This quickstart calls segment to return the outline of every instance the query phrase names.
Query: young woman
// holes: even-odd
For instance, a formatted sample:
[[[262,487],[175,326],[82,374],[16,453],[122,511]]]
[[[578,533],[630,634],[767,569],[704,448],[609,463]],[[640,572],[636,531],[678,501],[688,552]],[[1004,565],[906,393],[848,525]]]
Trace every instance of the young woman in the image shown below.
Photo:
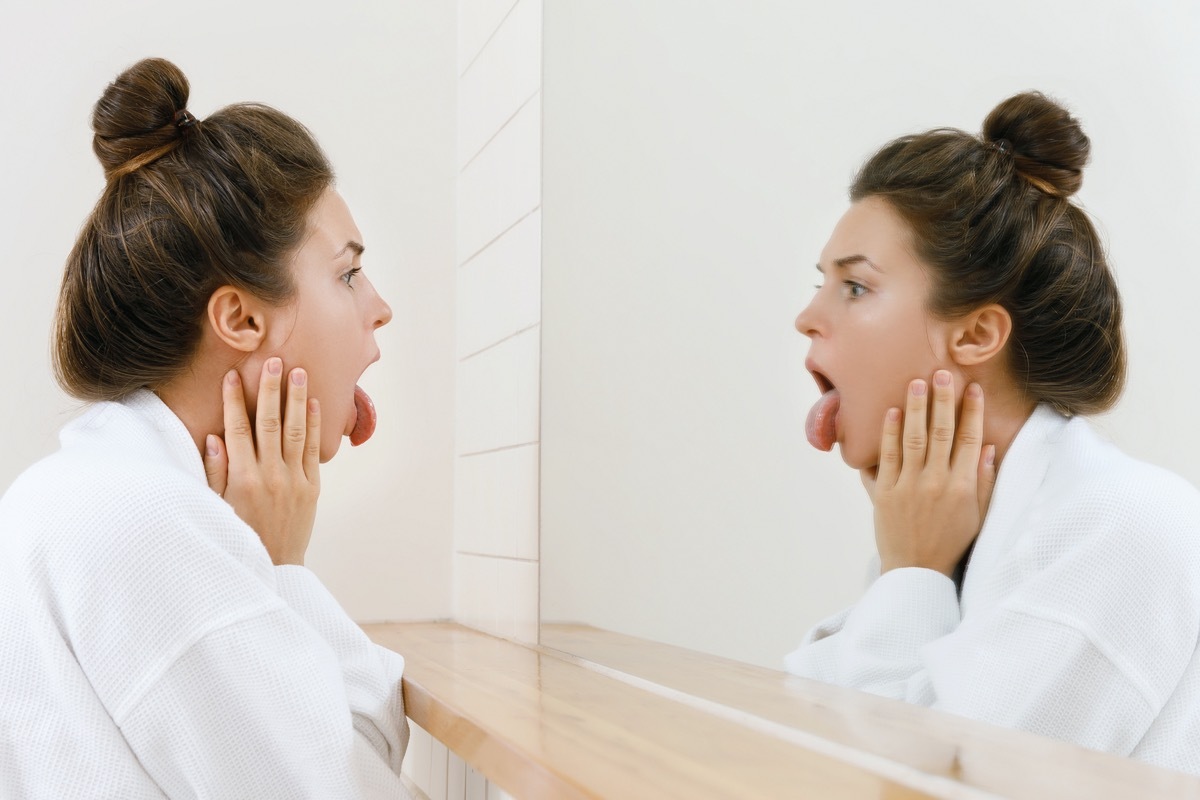
[[[791,672],[1196,773],[1200,766],[1200,493],[1179,477],[1131,458],[1100,438],[1081,415],[1107,410],[1121,393],[1126,371],[1119,296],[1094,227],[1070,197],[1079,187],[1090,144],[1076,120],[1047,97],[1029,92],[1003,101],[986,119],[981,138],[953,129],[903,137],[884,146],[860,171],[850,190],[852,204],[833,232],[818,265],[826,280],[795,326],[812,340],[807,365],[824,393],[809,416],[809,441],[826,451],[838,442],[844,462],[860,471],[873,501],[881,573],[855,606],[818,625],[786,662]]]
[[[57,315],[55,366],[62,387],[94,405],[62,431],[62,449],[23,473],[0,502],[0,755],[0,795],[7,797],[402,797],[398,774],[408,735],[398,686],[404,661],[368,640],[302,562],[314,519],[320,463],[336,454],[343,436],[365,442],[374,428],[374,409],[355,381],[379,355],[373,334],[392,314],[361,271],[362,237],[333,185],[332,169],[309,131],[270,107],[240,103],[198,121],[187,109],[189,83],[171,63],[153,58],[134,65],[109,86],[93,110],[94,149],[106,171],[106,185],[67,262]]]

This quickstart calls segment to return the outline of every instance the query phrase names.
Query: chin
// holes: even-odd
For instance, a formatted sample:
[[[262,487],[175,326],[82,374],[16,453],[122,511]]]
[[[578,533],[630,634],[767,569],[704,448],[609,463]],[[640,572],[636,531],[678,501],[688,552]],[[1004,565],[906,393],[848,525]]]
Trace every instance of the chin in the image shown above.
[[[322,441],[319,456],[319,462],[323,464],[328,462],[336,455],[340,448],[341,442],[341,436],[339,439],[328,445]]]
[[[879,460],[879,456],[878,452],[872,453],[865,453],[857,452],[851,447],[847,447],[845,443],[839,442],[838,445],[840,454],[845,464],[855,470],[860,470],[877,466]]]

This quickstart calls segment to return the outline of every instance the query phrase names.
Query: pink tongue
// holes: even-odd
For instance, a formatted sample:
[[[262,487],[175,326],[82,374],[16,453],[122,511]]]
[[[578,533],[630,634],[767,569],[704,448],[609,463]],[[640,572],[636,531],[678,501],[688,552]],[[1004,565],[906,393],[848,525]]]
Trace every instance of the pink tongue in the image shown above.
[[[357,446],[367,441],[375,431],[377,416],[374,404],[368,394],[360,387],[356,385],[354,396],[356,411],[356,421],[349,438],[352,446]]]
[[[837,438],[836,426],[840,404],[840,392],[836,389],[831,389],[822,396],[814,405],[808,415],[806,423],[806,432],[809,443],[816,448],[826,452],[831,450]]]

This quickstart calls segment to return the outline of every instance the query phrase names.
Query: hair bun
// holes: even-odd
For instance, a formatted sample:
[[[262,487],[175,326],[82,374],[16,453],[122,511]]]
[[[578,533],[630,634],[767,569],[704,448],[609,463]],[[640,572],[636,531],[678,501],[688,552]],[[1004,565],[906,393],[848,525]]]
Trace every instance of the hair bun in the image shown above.
[[[148,153],[165,147],[178,139],[179,131],[175,124],[175,114],[186,107],[189,95],[189,84],[181,70],[169,61],[158,58],[149,58],[138,62],[121,73],[106,89],[94,108],[92,118],[93,148],[107,175],[111,176],[123,166]]]
[[[1057,197],[1067,197],[1078,191],[1082,184],[1082,171],[1090,156],[1090,142],[1078,121],[1061,105],[1039,92],[1026,92],[1006,99],[996,106],[984,122],[983,139],[996,145],[1005,140],[1010,145],[1017,171],[1038,189]]]

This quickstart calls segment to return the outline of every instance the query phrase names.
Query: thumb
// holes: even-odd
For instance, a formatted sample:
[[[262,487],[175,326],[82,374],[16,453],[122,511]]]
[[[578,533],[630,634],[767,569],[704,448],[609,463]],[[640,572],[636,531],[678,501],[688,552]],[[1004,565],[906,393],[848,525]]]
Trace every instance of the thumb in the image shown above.
[[[228,457],[220,437],[210,434],[206,437],[206,447],[203,461],[208,484],[213,491],[222,496],[227,488],[228,472]]]
[[[997,476],[997,471],[995,463],[995,445],[988,445],[982,450],[978,476],[978,497],[981,522],[986,517]]]

